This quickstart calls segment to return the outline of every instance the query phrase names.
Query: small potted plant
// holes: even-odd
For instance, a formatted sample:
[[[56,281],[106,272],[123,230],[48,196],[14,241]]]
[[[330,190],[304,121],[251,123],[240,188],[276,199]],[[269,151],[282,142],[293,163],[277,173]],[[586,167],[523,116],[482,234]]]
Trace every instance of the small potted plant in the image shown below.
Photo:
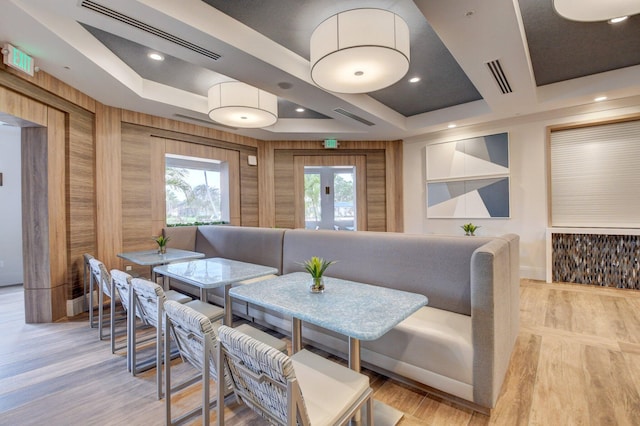
[[[335,263],[335,261],[326,261],[325,259],[314,256],[313,257],[305,261],[301,264],[305,269],[311,276],[311,281],[310,288],[311,292],[316,293],[322,293],[325,287],[324,286],[323,275],[326,270],[331,264]]]
[[[166,246],[168,242],[170,239],[170,237],[165,237],[161,235],[157,237],[153,240],[157,243],[158,247],[158,253],[161,254],[165,254],[166,252]]]
[[[481,227],[479,226],[477,226],[470,222],[470,223],[462,225],[461,228],[465,231],[465,235],[470,236],[474,236],[477,229]]]

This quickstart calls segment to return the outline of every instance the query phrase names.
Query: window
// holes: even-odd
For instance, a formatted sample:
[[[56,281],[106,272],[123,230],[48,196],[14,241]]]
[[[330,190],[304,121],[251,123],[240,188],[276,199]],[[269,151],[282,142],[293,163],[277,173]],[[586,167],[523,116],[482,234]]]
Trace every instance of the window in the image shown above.
[[[166,159],[165,179],[166,191],[166,222],[168,226],[198,224],[205,224],[229,222],[229,200],[228,163],[215,160],[167,154]]]

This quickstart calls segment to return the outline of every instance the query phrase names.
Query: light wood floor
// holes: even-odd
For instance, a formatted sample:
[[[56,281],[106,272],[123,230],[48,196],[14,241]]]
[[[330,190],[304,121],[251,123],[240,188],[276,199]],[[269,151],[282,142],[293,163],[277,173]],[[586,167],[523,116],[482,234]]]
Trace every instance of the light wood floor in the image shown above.
[[[640,425],[640,292],[564,284],[552,284],[523,280],[521,288],[521,329],[497,407],[489,417],[369,372],[376,398],[404,412],[400,425]],[[22,287],[0,288],[0,425],[164,425],[164,402],[155,398],[155,378],[153,370],[135,377],[126,373],[124,354],[111,355],[108,341],[97,341],[97,329],[89,329],[85,316],[54,324],[24,324]],[[264,424],[247,409],[234,404],[225,410],[229,425]],[[199,402],[198,389],[175,401],[177,412]],[[172,372],[187,374],[187,366],[175,360]]]

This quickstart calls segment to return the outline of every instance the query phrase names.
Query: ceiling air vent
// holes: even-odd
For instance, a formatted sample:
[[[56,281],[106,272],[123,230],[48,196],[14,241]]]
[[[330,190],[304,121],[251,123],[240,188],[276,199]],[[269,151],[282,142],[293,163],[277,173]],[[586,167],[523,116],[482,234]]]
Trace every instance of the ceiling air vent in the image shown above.
[[[503,94],[513,93],[513,91],[509,83],[500,63],[499,60],[493,60],[493,61],[486,63],[498,86]]]
[[[344,116],[364,124],[368,126],[373,126],[376,124],[374,123],[369,121],[352,113],[345,110],[341,108],[335,108],[334,111]]]
[[[125,24],[154,35],[163,39],[210,58],[216,61],[222,56],[218,54],[185,40],[159,29],[109,8],[93,1],[89,0],[83,0],[80,5],[88,9],[108,17],[119,21]]]

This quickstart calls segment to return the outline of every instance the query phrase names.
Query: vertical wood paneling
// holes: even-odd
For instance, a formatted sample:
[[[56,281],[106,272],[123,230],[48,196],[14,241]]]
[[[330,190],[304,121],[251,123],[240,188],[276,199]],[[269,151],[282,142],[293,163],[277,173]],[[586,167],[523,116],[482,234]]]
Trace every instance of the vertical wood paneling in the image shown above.
[[[83,275],[84,261],[82,257],[84,253],[97,254],[96,245],[96,194],[95,177],[94,114],[87,112],[73,112],[68,115],[69,136],[68,145],[67,175],[68,197],[67,201],[69,254],[68,264],[71,287],[70,292],[66,295],[69,300],[83,295]]]
[[[109,269],[120,265],[117,254],[122,248],[122,240],[121,159],[122,159],[120,110],[97,103],[96,108],[96,194],[97,256]]]
[[[250,166],[248,163],[248,156],[252,155],[256,156],[256,153],[250,153],[243,151],[239,153],[240,157],[240,208],[241,226],[259,226],[259,206],[258,201],[259,197],[258,184],[258,166]]]
[[[166,141],[162,138],[150,138],[150,155],[151,159],[150,166],[150,178],[151,206],[151,221],[152,219],[151,232],[152,235],[161,235],[166,222],[166,201],[165,178],[165,163]]]
[[[386,172],[385,167],[386,165],[384,152],[372,152],[367,155],[367,196],[368,208],[367,215],[368,231],[387,231],[387,224],[386,213],[387,209],[386,186]],[[393,171],[388,172],[393,173]]]
[[[185,141],[160,137],[154,129],[132,124],[122,123],[122,150],[121,161],[122,185],[121,194],[122,216],[122,251],[132,251],[150,249],[156,247],[151,237],[159,235],[166,222],[165,163],[165,154],[171,154],[220,160],[228,163],[231,189],[230,198],[230,207],[231,223],[240,225],[240,194],[239,151],[221,148],[201,143],[207,141]],[[133,272],[143,275],[148,275],[148,268],[132,265]],[[162,136],[171,136],[175,137],[188,136],[162,132]],[[126,266],[122,262],[120,267]]]
[[[275,208],[276,204],[275,193],[275,151],[272,145],[268,142],[261,141],[258,145],[258,153],[257,157],[258,163],[258,186],[259,214],[259,226],[264,227],[272,227],[276,225],[276,215]]]
[[[122,159],[121,163],[123,184],[121,192],[122,196],[122,219],[123,251],[134,251],[154,248],[155,244],[152,240],[152,236],[160,234],[154,233],[152,221],[153,217],[153,204],[152,199],[159,194],[161,189],[164,185],[164,179],[160,182],[152,182],[152,142],[158,142],[150,138],[147,133],[124,125],[122,136]]]
[[[387,231],[394,232],[403,232],[403,185],[402,160],[403,156],[402,149],[402,141],[395,141],[388,144],[389,148],[385,152],[386,163],[385,170],[387,171],[386,175],[386,196],[387,200],[386,205],[387,227]]]
[[[67,247],[67,219],[66,202],[67,198],[66,151],[66,139],[65,114],[52,108],[48,108],[47,145],[47,190],[49,231],[50,271],[50,286],[53,298],[66,300],[66,294],[70,288],[67,277],[68,254]],[[62,304],[54,302],[52,306],[52,319],[55,320],[66,316],[66,307]]]
[[[324,156],[322,155],[308,156],[295,155],[293,167],[294,172],[293,185],[293,190],[294,228],[305,228],[304,205],[304,166],[354,166],[356,173],[355,179],[356,183],[356,222],[358,230],[367,230],[367,205],[366,188],[367,184],[366,175],[366,155],[358,155]]]
[[[237,226],[241,224],[240,193],[240,185],[239,152],[235,151],[230,151],[226,150],[226,160],[228,167],[227,173],[228,171],[229,206],[230,224]],[[214,151],[213,155],[217,155]],[[217,149],[218,152],[222,150]]]
[[[33,128],[23,128],[21,133],[22,179],[23,192],[22,197],[24,272],[25,306],[25,319],[27,323],[48,322],[53,320],[51,290],[49,238],[49,230],[47,182],[48,165],[47,156],[47,127]]]
[[[294,174],[293,169],[294,155],[315,155],[329,158],[334,156],[353,155],[362,155],[366,157],[366,204],[367,208],[366,229],[372,231],[401,231],[403,218],[401,209],[402,201],[402,162],[401,141],[388,142],[384,141],[341,141],[340,149],[328,151],[321,148],[321,141],[270,141],[259,143],[258,150],[259,174],[260,226],[295,227],[295,201],[292,194],[294,190],[293,185]],[[388,221],[387,212],[394,208],[391,222]],[[386,229],[390,225],[394,229]],[[389,188],[392,194],[387,194]]]
[[[293,152],[286,150],[276,150],[274,156],[274,163],[273,167],[274,173],[274,211],[275,215],[274,220],[275,226],[279,228],[295,228],[295,200],[296,196],[294,186],[295,173],[294,170],[294,161]]]

